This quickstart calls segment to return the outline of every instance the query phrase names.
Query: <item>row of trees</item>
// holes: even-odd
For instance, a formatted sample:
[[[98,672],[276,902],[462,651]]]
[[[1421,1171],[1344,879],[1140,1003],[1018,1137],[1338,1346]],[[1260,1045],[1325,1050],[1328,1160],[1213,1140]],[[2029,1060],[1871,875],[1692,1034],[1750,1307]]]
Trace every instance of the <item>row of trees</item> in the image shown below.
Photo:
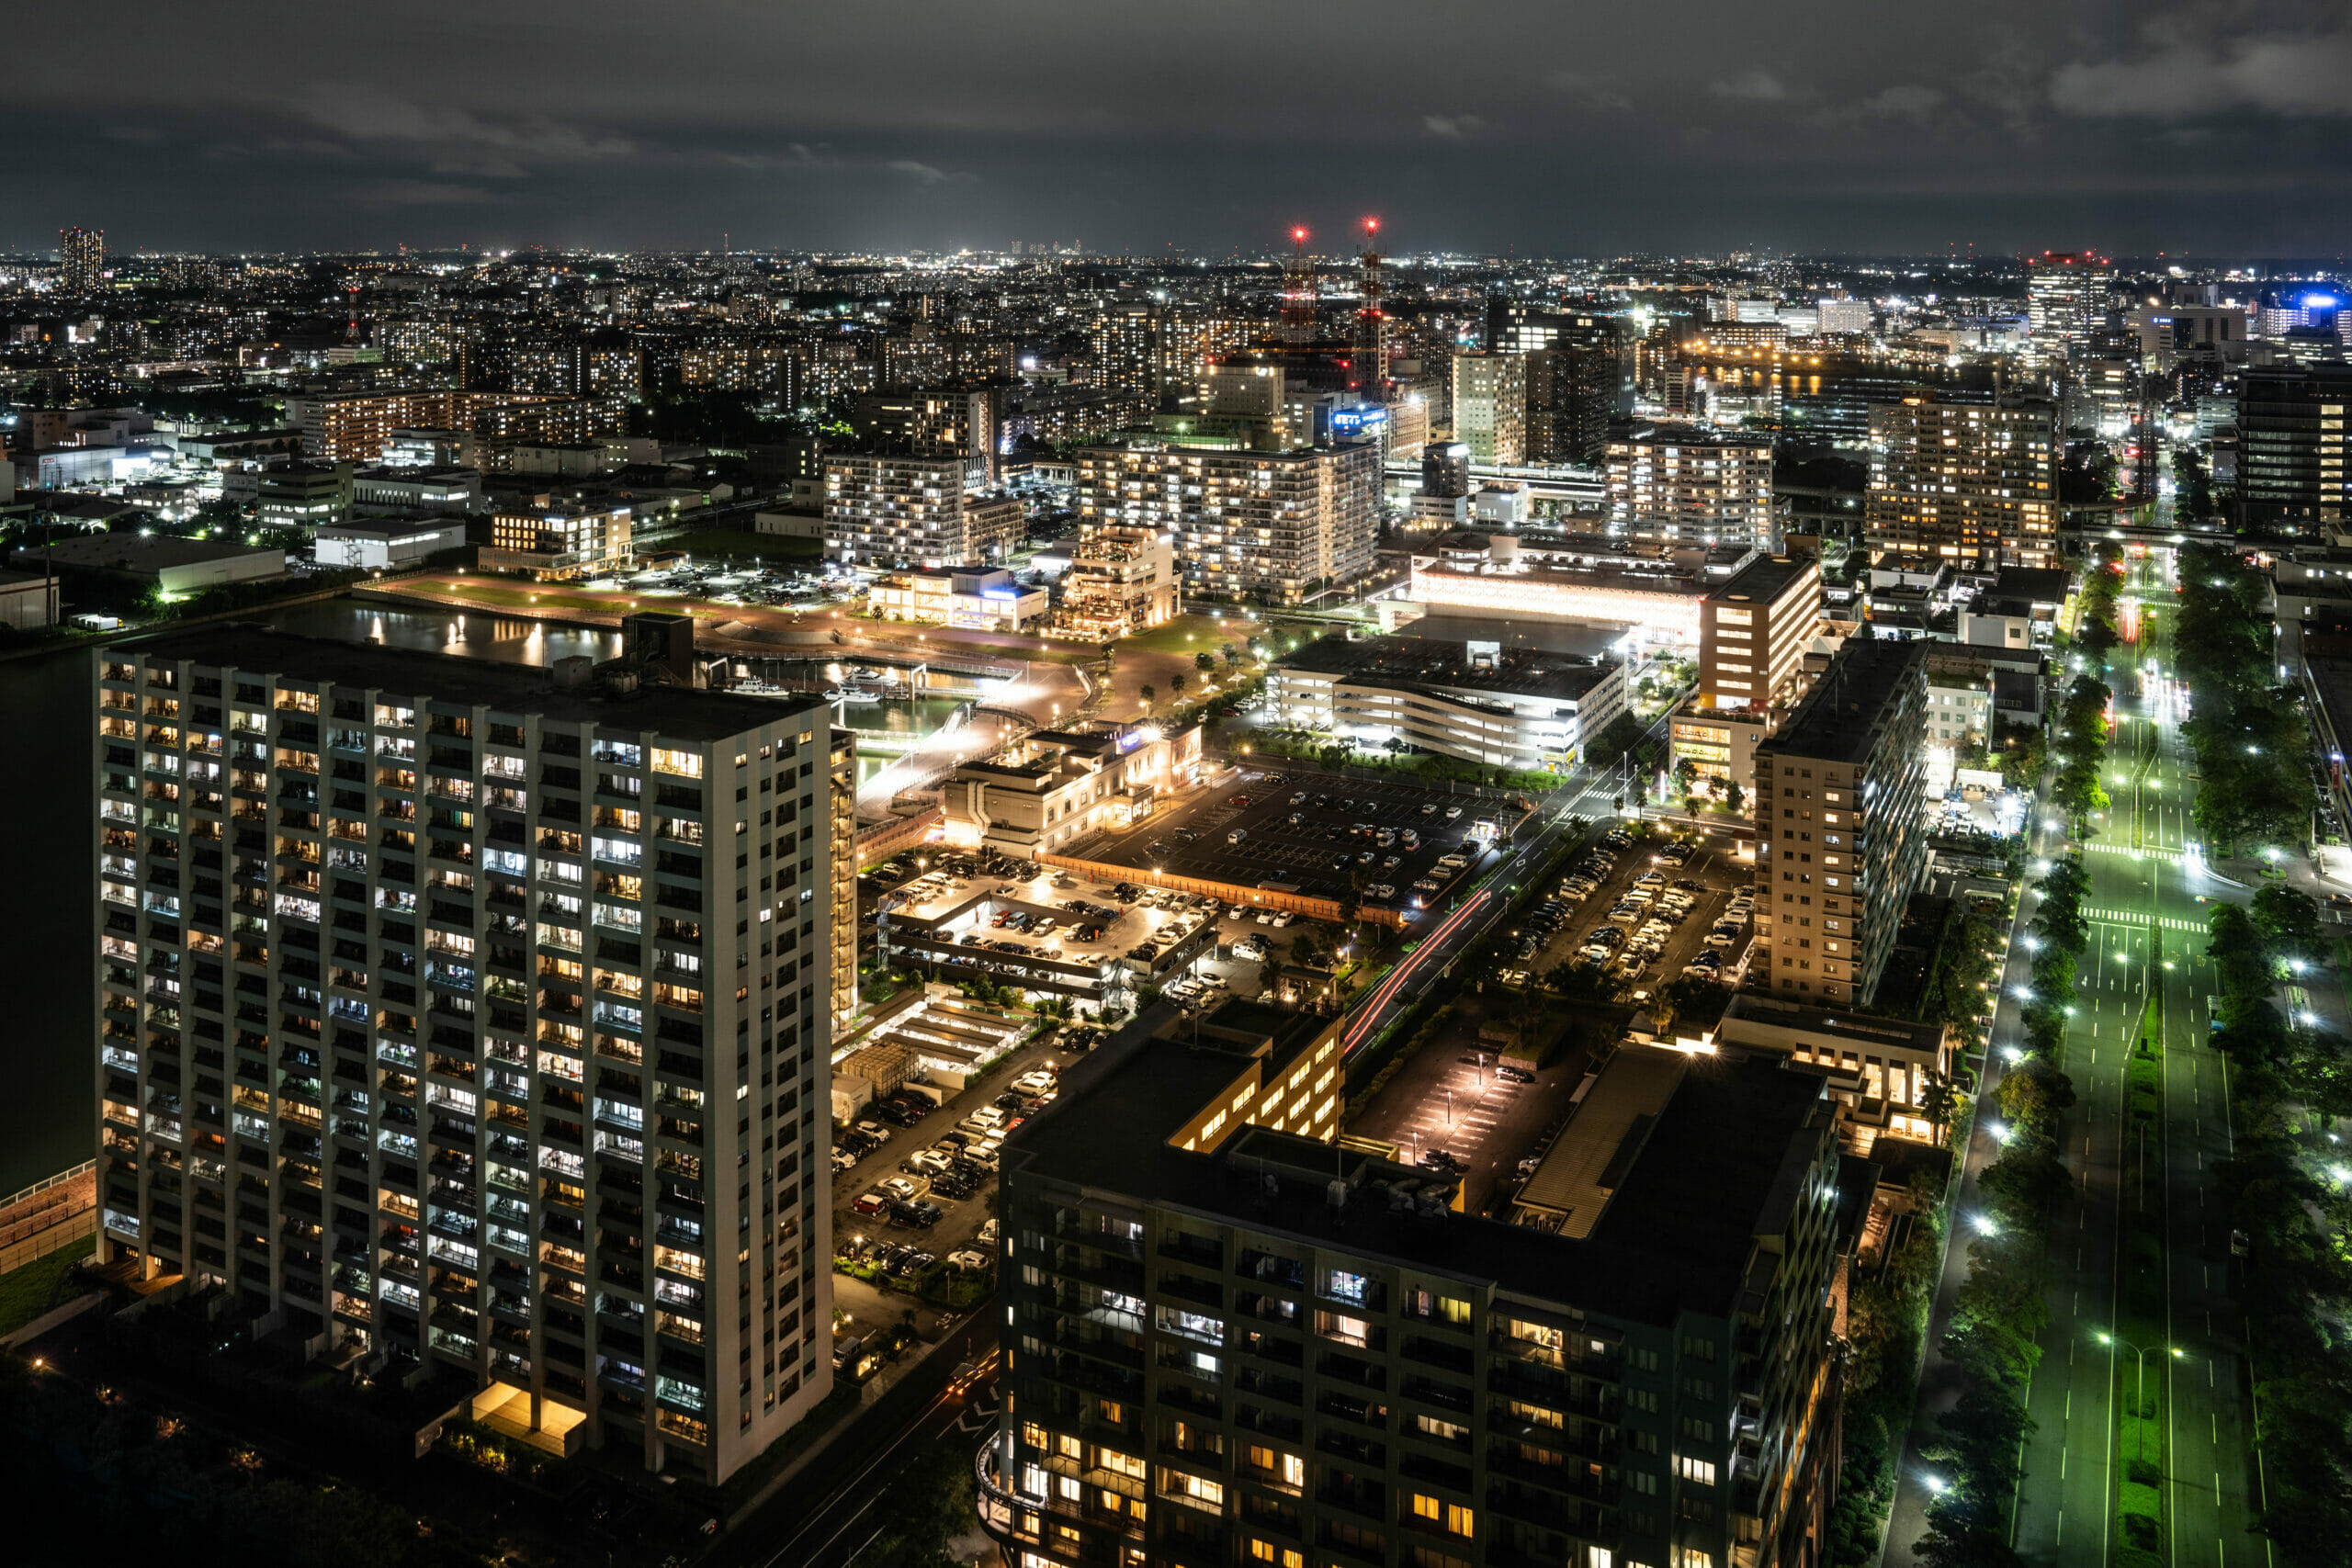
[[[2050,792],[2052,804],[2074,817],[2106,808],[2110,800],[2101,784],[2101,770],[2109,728],[2106,713],[2114,694],[2104,680],[2108,658],[2119,642],[2116,604],[2120,569],[2092,558],[2081,592],[2075,645],[2084,657],[2083,668],[2067,688],[2058,707],[2058,770]]]
[[[2316,794],[2306,759],[2305,717],[2291,690],[2277,685],[2272,665],[2273,628],[2260,608],[2266,588],[2263,576],[2233,551],[2216,547],[2189,547],[2179,553],[2180,604],[2176,640],[2177,672],[2189,692],[2192,716],[2182,728],[2198,758],[2200,781],[2193,817],[2201,838],[2220,850],[2300,847],[2308,837]]]
[[[1970,1216],[1969,1278],[1958,1292],[1943,1349],[1963,1379],[1961,1397],[1939,1420],[1939,1435],[1928,1456],[1940,1466],[1945,1485],[1928,1509],[1928,1532],[1914,1549],[1924,1561],[1939,1566],[2014,1562],[2007,1540],[2018,1446],[2030,1425],[2024,1399],[2040,1351],[2035,1337],[2046,1322],[2050,1209],[2069,1180],[2058,1156],[2063,1117],[2075,1097],[2058,1059],[2079,962],[2091,934],[2083,904],[2089,886],[2077,856],[2055,863],[2040,885],[2042,901],[2030,927],[2035,953],[2016,1059],[2004,1075],[1997,1095],[2005,1123],[2003,1152],[1979,1176],[1984,1212]]]
[[[2265,887],[2247,908],[2223,904],[2211,916],[2209,954],[2218,966],[2221,992],[2215,1043],[2231,1056],[2235,1153],[2216,1170],[2235,1228],[2246,1236],[2246,1259],[2236,1293],[2246,1314],[2267,1506],[2264,1527],[2278,1562],[2292,1568],[2338,1562],[2352,1533],[2352,1447],[2344,1413],[2352,1407],[2352,1344],[2343,1327],[2352,1317],[2352,1207],[2327,1128],[2352,1111],[2352,1043],[2335,1034],[2294,1026],[2275,1002],[2279,979],[2319,956],[2318,908],[2308,896],[2285,887]]]

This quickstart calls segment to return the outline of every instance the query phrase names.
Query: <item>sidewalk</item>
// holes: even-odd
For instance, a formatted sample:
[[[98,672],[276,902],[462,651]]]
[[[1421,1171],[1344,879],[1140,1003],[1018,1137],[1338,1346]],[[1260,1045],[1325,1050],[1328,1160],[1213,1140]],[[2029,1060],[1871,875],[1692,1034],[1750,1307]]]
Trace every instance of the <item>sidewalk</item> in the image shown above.
[[[1966,1239],[1952,1220],[1974,1203],[1981,1169],[1999,1154],[2000,1145],[1987,1129],[1998,1117],[1998,1089],[2006,1065],[2002,1046],[2015,1041],[2021,1026],[2021,1008],[2017,996],[2030,976],[2031,954],[2018,939],[2041,902],[2028,872],[2021,889],[1998,982],[1999,989],[1973,1107],[1968,1146],[1956,1152],[1962,1165],[1948,1201],[1944,1257],[1929,1314],[1912,1418],[1896,1462],[1895,1492],[1881,1549],[1881,1562],[1891,1568],[1909,1568],[1917,1562],[1912,1548],[1927,1530],[1925,1517],[1931,1496],[1923,1482],[1928,1469],[1920,1444],[1937,1438],[1936,1419],[1955,1405],[1963,1389],[1962,1379],[1942,1352],[1958,1292],[1969,1276]],[[2029,815],[2037,825],[2029,834],[2030,860],[2063,851],[2065,836],[2046,815],[2046,780]]]

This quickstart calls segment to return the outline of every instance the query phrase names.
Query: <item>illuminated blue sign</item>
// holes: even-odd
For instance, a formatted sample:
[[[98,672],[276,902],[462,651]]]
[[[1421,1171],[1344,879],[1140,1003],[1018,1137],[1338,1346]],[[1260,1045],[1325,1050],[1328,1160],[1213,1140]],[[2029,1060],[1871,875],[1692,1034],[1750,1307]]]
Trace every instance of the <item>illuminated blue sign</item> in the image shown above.
[[[1017,591],[1006,588],[991,588],[983,591],[981,596],[997,600],[1013,600],[1021,597]]]
[[[1330,416],[1330,424],[1337,430],[1359,430],[1386,423],[1387,410],[1378,407],[1335,410]]]

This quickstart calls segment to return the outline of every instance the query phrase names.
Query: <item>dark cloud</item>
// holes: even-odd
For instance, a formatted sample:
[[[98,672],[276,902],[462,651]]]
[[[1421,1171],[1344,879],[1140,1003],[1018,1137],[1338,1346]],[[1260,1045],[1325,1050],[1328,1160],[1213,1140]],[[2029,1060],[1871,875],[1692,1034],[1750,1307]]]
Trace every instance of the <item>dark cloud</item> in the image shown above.
[[[130,246],[318,247],[455,239],[639,246],[705,242],[720,230],[773,247],[949,247],[1057,237],[1111,252],[1259,253],[1300,220],[1335,231],[1377,211],[1397,248],[1602,254],[1638,248],[1939,249],[1958,235],[1988,251],[2060,244],[2333,252],[2346,244],[2346,119],[2352,115],[2352,29],[2340,8],[2278,0],[2206,0],[2116,19],[2032,0],[1976,0],[1964,15],[1875,0],[1686,0],[1679,6],[1464,0],[1438,10],[1402,0],[1355,0],[1343,28],[1306,0],[1185,0],[1153,7],[1003,0],[984,7],[897,0],[814,9],[752,0],[415,1],[400,8],[248,7],[237,27],[155,0],[120,0],[111,7],[39,7],[18,35],[44,68],[12,77],[0,130],[21,156],[0,244],[45,244],[63,223],[99,223]]]

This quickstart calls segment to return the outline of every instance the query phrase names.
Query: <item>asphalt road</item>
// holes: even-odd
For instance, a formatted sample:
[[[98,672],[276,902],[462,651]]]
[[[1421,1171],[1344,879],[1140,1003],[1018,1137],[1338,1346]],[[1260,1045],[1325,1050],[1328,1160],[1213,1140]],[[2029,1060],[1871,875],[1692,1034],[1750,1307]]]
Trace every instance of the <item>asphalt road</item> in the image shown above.
[[[2213,901],[2248,897],[2184,856],[2195,789],[2164,625],[2169,610],[2155,612],[2142,643],[2119,649],[2118,667],[2154,657],[2159,667],[2147,681],[2118,674],[2117,731],[2109,754],[2112,806],[2083,843],[2092,936],[2063,1051],[2077,1097],[2063,1154],[2071,1186],[2052,1216],[2049,1321],[2027,1400],[2033,1427],[2023,1446],[2012,1543],[2029,1562],[2104,1563],[2118,1544],[2112,1519],[2117,1472],[2133,1456],[2115,1450],[2115,1398],[2130,1398],[2141,1369],[2133,1351],[2099,1339],[2116,1326],[2124,1221],[2153,1213],[2166,1240],[2164,1268],[2168,1329],[2144,1350],[2151,1382],[2168,1364],[2173,1381],[2165,1447],[2166,1562],[2227,1567],[2269,1562],[2267,1540],[2253,1532],[2257,1484],[2242,1325],[2229,1298],[2228,1218],[2210,1191],[2211,1166],[2230,1153],[2226,1064],[2209,1045],[2208,998],[2219,987],[2204,953],[2206,917]],[[2128,1053],[2154,986],[2166,1002],[2161,1127],[2135,1127],[2128,1113]],[[1952,1292],[1965,1278],[1964,1242],[1973,1214],[1976,1173],[1996,1155],[1994,1074],[1987,1077],[1931,1335],[1945,1331]],[[1907,1565],[1921,1530],[1931,1472],[1915,1446],[1906,1452],[1884,1561]],[[2030,954],[2012,951],[1993,1038],[1996,1054],[2018,1036],[2017,999]],[[1921,1386],[1923,1418],[1956,1393],[1934,1355]],[[2035,831],[2037,854],[2064,848],[2056,831]],[[2171,597],[2153,581],[2149,597]]]
[[[993,1375],[998,1355],[989,1314],[984,1313],[961,1332],[971,1339],[968,1350],[983,1375],[967,1391],[947,1381],[956,1361],[944,1355],[928,1397],[901,1420],[879,1448],[813,1485],[786,1487],[733,1531],[706,1562],[717,1568],[842,1568],[869,1548],[888,1523],[875,1511],[898,1467],[926,1445],[948,1445],[968,1462],[994,1432],[1000,1404]]]

